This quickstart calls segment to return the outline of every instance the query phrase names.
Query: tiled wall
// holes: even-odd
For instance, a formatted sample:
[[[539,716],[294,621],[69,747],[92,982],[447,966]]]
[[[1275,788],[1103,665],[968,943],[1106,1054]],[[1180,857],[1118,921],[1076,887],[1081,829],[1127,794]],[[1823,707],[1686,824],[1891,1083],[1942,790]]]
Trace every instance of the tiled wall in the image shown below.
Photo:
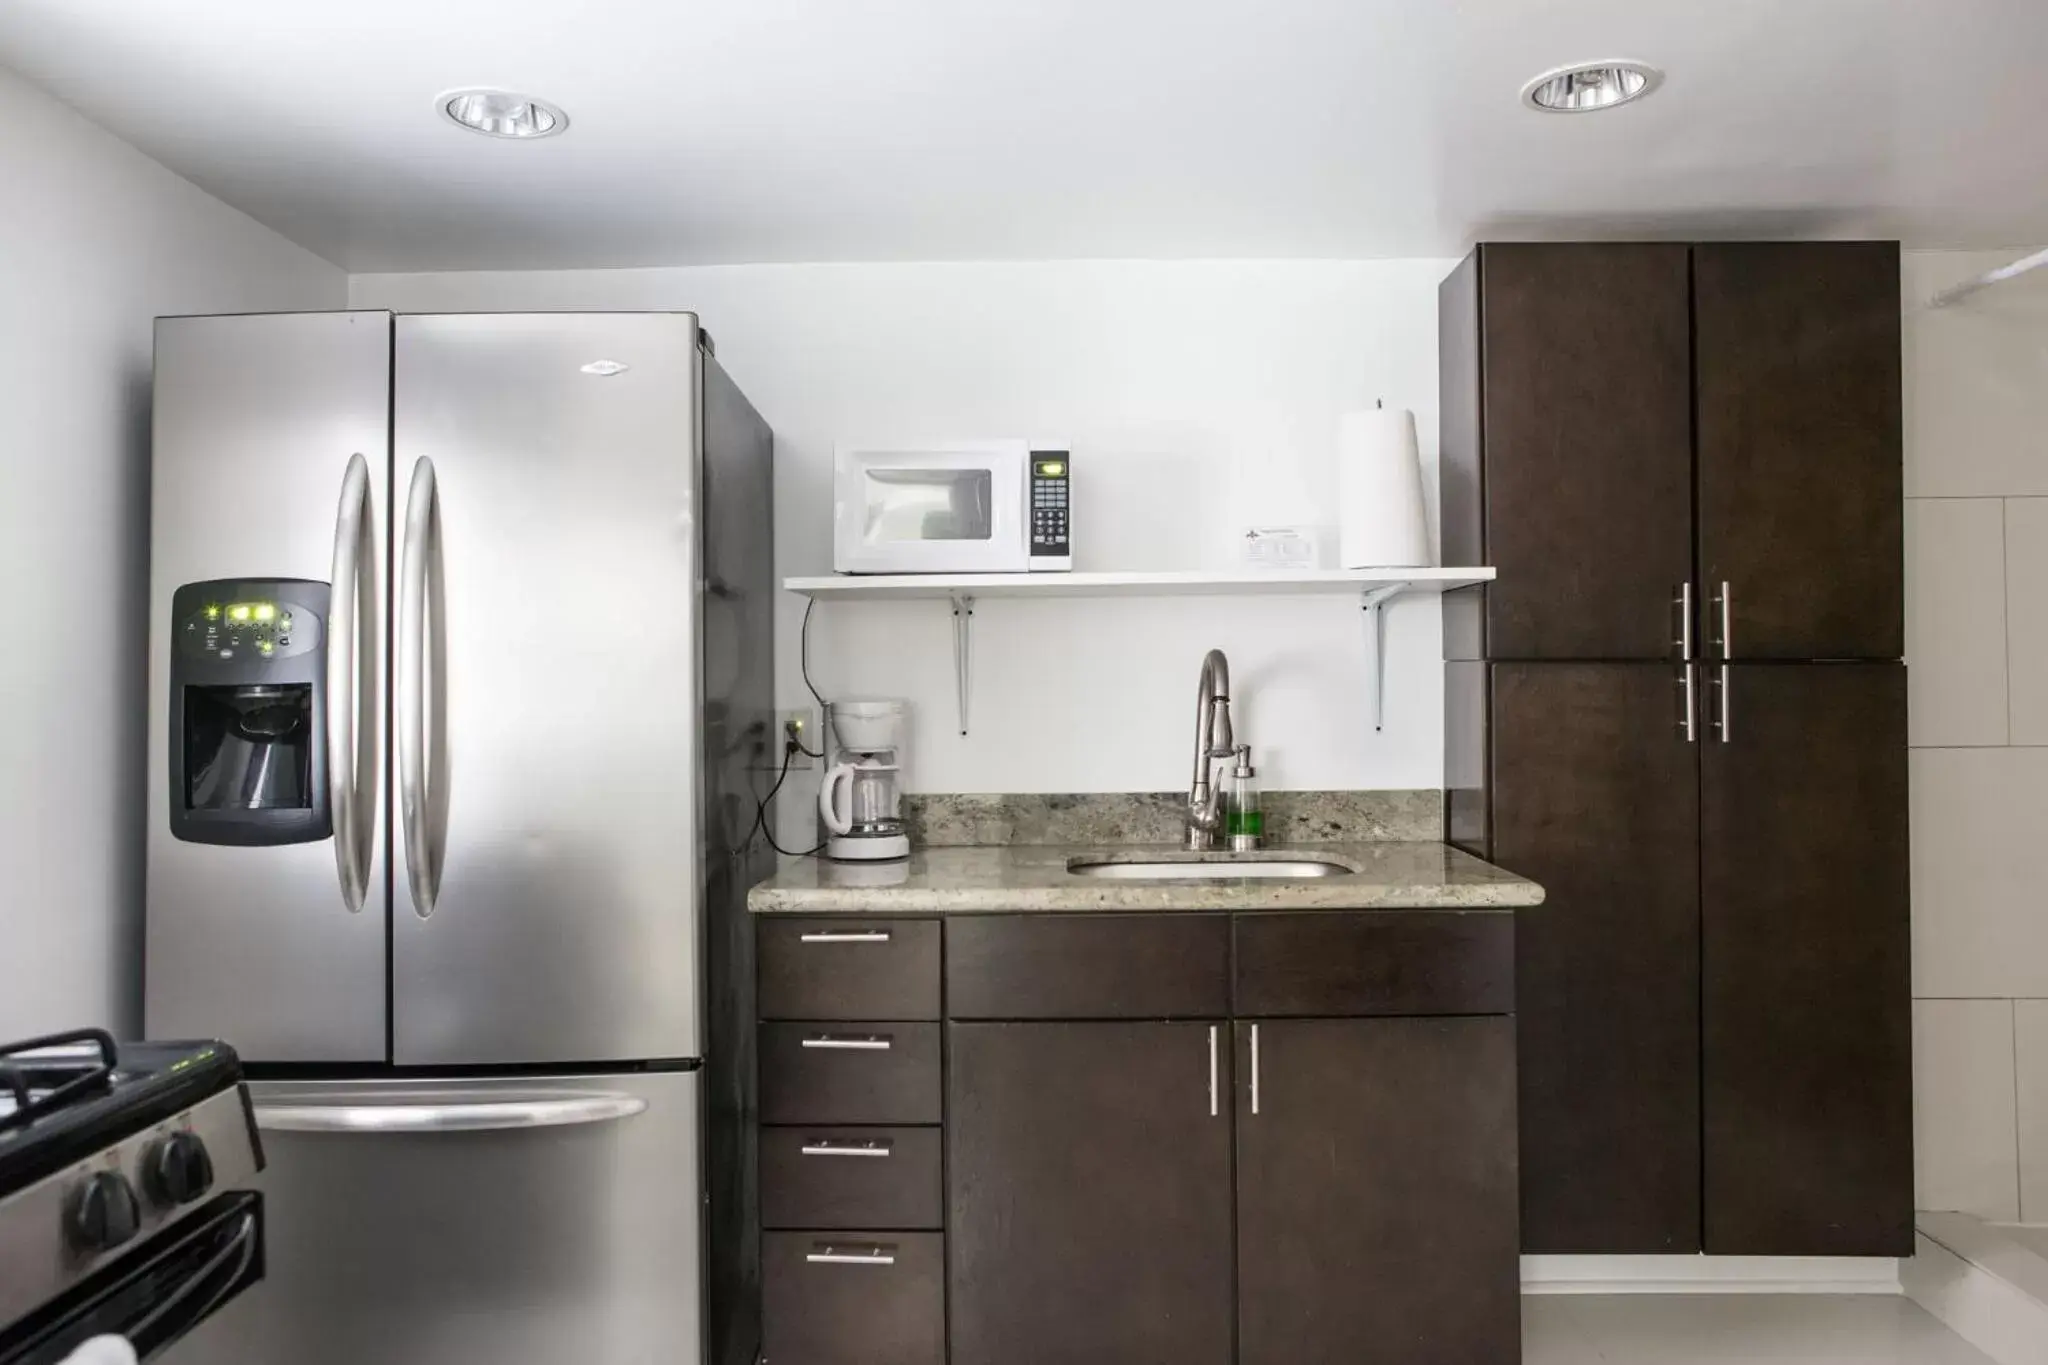
[[[1911,679],[1914,1032],[1919,1207],[2048,1223],[2048,280],[2028,277],[1938,312],[1918,305],[1941,286],[2010,259],[1933,253],[1906,258],[1907,645]]]

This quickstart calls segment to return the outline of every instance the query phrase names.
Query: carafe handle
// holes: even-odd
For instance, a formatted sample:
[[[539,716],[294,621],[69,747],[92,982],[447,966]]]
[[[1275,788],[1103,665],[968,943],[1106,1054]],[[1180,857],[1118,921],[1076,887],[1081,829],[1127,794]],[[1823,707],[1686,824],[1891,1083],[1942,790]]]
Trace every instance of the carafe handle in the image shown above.
[[[855,769],[853,765],[842,763],[830,767],[823,776],[819,791],[819,810],[821,818],[829,832],[834,835],[847,835],[851,829],[851,790]],[[843,786],[846,792],[846,813],[842,814],[834,794]]]

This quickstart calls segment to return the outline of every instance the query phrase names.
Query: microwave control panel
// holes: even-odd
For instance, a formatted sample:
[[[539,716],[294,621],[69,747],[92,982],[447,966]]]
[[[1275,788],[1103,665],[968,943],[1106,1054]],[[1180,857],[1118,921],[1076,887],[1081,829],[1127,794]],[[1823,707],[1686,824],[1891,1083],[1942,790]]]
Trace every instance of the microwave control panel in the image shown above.
[[[1029,491],[1030,532],[1028,568],[1032,571],[1069,571],[1072,567],[1071,540],[1071,462],[1067,451],[1033,451],[1030,456]]]

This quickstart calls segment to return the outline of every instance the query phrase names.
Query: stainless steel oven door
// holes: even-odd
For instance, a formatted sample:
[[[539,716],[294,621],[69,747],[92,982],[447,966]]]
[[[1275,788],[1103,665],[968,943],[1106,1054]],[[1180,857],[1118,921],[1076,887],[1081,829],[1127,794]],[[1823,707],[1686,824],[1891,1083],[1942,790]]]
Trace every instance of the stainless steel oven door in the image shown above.
[[[701,1359],[699,1073],[677,1072],[418,1080],[254,1082],[250,1085],[269,1167],[259,1181],[268,1201],[271,1236],[267,1282],[178,1348],[169,1365],[694,1365]]]
[[[119,1260],[18,1324],[0,1332],[0,1365],[56,1365],[87,1340],[108,1334],[126,1337],[143,1360],[153,1360],[265,1275],[263,1201],[253,1192],[223,1194],[173,1226],[152,1243]]]

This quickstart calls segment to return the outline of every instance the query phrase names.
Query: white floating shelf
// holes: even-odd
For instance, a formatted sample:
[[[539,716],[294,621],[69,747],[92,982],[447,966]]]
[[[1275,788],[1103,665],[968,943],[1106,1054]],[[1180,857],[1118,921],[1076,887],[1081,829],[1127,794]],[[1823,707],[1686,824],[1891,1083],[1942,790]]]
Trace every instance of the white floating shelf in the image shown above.
[[[1084,572],[1012,574],[835,575],[785,578],[783,588],[823,601],[991,599],[1123,596],[1175,596],[1360,594],[1380,587],[1409,592],[1438,593],[1493,580],[1496,570],[1486,567],[1428,567],[1271,572],[1265,571]]]
[[[819,602],[926,600],[948,602],[953,621],[956,703],[959,733],[967,735],[971,687],[971,625],[977,600],[1003,598],[1043,598],[1262,595],[1355,595],[1364,613],[1368,659],[1366,700],[1376,729],[1383,728],[1384,680],[1384,628],[1381,606],[1402,593],[1435,595],[1495,579],[1491,567],[1428,567],[1271,572],[1267,571],[1083,572],[1012,574],[839,575],[785,578],[783,587]]]

